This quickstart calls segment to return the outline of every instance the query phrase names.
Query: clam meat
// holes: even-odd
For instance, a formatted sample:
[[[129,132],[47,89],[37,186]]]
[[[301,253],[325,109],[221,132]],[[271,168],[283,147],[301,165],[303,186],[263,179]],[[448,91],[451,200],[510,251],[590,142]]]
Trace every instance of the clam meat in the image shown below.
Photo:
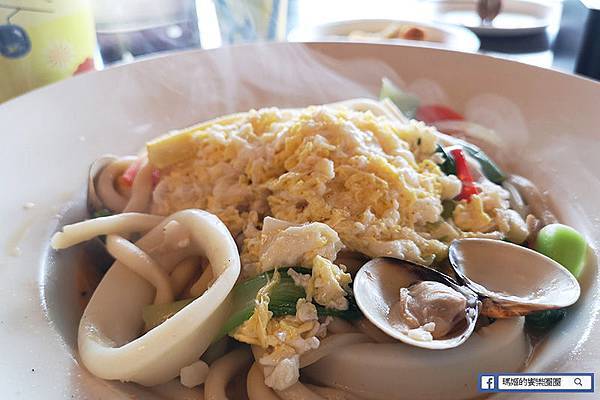
[[[376,258],[366,263],[357,273],[354,283],[354,291],[357,303],[366,318],[388,335],[410,345],[431,349],[447,349],[463,344],[474,331],[477,320],[480,315],[495,319],[521,316],[537,311],[562,308],[574,304],[580,296],[580,287],[575,277],[566,269],[548,257],[527,248],[506,242],[488,239],[460,239],[450,245],[449,258],[455,279],[431,268],[392,258]]]

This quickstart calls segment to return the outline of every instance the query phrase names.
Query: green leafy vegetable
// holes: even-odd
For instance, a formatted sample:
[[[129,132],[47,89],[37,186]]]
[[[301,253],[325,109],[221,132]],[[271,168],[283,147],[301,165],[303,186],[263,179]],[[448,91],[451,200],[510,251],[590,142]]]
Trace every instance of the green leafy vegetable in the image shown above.
[[[566,313],[566,309],[556,309],[554,310],[548,310],[536,312],[530,314],[526,316],[526,323],[527,327],[532,329],[539,330],[547,330],[553,327],[557,323],[565,317]]]
[[[230,317],[222,328],[221,334],[216,337],[219,338],[232,331],[253,315],[255,304],[255,299],[259,289],[266,285],[273,275],[273,271],[269,271],[253,278],[237,284],[234,287],[232,293],[233,300],[232,313]],[[269,309],[274,316],[295,315],[296,311],[296,304],[298,299],[306,297],[305,289],[296,285],[293,280],[285,270],[280,271],[280,282],[271,289],[270,296]],[[348,309],[343,311],[316,305],[318,316],[334,316],[349,320],[358,319],[361,315],[359,310],[355,302],[352,292],[347,295],[349,305]],[[311,270],[297,267],[293,269],[302,274],[311,274]]]
[[[506,179],[506,175],[502,171],[480,148],[465,141],[460,141],[460,146],[472,157],[480,164],[483,174],[491,181],[497,184],[499,184]],[[447,175],[456,175],[456,163],[453,157],[449,154],[448,150],[440,145],[438,145],[436,152],[442,154],[445,160],[440,166],[440,169]]]
[[[506,176],[503,171],[499,168],[497,164],[493,161],[478,147],[474,145],[464,141],[460,141],[460,144],[469,155],[477,160],[481,166],[483,174],[492,182],[498,184],[502,183],[506,178]]]
[[[382,100],[388,98],[409,118],[414,118],[419,107],[420,103],[419,98],[411,94],[404,92],[400,88],[387,78],[382,78],[382,84],[380,94],[380,99]]]
[[[191,299],[187,299],[165,304],[155,304],[146,306],[143,308],[142,315],[145,325],[145,331],[148,331],[159,325],[174,315],[179,311],[196,299],[192,298]]]
[[[451,155],[447,152],[445,148],[438,144],[436,152],[441,154],[444,158],[445,161],[441,164],[439,166],[443,173],[447,175],[456,175],[456,166],[455,161]]]
[[[457,202],[453,200],[443,200],[442,203],[443,210],[441,216],[445,219],[451,218],[453,215],[454,209],[456,208]]]

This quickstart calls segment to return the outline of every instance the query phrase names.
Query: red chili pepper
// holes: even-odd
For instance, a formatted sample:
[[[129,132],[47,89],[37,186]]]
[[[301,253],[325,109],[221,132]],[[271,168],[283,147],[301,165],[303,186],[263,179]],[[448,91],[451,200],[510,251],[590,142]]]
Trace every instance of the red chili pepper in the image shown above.
[[[138,173],[141,166],[141,159],[138,159],[130,165],[125,171],[122,176],[123,183],[128,186],[132,186],[134,180]]]
[[[142,161],[141,159],[138,159],[129,166],[125,171],[121,177],[123,183],[127,186],[131,187],[141,167]],[[152,169],[152,180],[153,186],[156,186],[160,179],[160,171],[157,169]]]
[[[457,197],[458,200],[465,200],[470,201],[472,195],[479,194],[480,192],[476,186],[468,166],[466,158],[464,153],[462,149],[451,149],[450,152],[455,162],[456,170],[456,174],[462,183],[462,188],[461,192]]]
[[[441,105],[425,105],[418,108],[416,114],[416,119],[424,122],[427,124],[431,124],[438,121],[449,120],[464,120],[463,116],[451,109],[445,106]]]

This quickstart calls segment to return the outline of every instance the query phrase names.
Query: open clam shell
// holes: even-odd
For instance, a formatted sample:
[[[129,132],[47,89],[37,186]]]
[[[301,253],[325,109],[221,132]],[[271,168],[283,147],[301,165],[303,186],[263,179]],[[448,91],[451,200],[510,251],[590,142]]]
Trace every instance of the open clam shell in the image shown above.
[[[106,155],[97,159],[91,164],[88,172],[87,193],[87,206],[88,212],[91,216],[97,211],[106,209],[115,212],[121,212],[127,205],[129,198],[118,191],[115,186],[115,181],[117,177],[122,175],[137,159],[137,157],[118,157],[111,155]]]
[[[357,304],[365,316],[375,325],[385,333],[405,343],[415,346],[430,349],[446,349],[458,346],[468,339],[475,327],[479,311],[479,303],[476,294],[469,289],[459,285],[451,278],[435,270],[405,261],[391,258],[375,258],[364,265],[356,275],[353,288]],[[447,334],[440,338],[429,340],[416,339],[407,333],[405,329],[400,329],[395,321],[395,314],[392,310],[394,304],[398,302],[401,288],[408,288],[417,283],[427,281],[438,282],[449,287],[465,297],[464,318],[461,318]]]
[[[104,209],[105,207],[97,192],[96,188],[97,178],[101,171],[108,165],[118,159],[116,156],[111,155],[107,155],[95,160],[90,166],[88,171],[87,194],[87,210],[90,215],[97,211]]]
[[[541,254],[527,248],[506,242],[488,239],[461,239],[453,242],[450,247],[449,258],[455,273],[465,285],[479,295],[482,302],[482,314],[495,318],[503,318],[524,315],[536,311],[562,308],[574,304],[580,296],[580,288],[576,279],[569,271],[553,260]]]

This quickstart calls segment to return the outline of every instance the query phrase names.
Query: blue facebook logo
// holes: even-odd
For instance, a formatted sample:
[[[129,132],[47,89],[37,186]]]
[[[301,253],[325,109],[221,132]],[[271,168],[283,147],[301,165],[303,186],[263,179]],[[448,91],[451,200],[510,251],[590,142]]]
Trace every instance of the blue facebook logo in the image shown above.
[[[491,375],[480,375],[479,380],[479,391],[484,392],[490,391],[494,391],[496,387],[496,380],[495,376]]]

